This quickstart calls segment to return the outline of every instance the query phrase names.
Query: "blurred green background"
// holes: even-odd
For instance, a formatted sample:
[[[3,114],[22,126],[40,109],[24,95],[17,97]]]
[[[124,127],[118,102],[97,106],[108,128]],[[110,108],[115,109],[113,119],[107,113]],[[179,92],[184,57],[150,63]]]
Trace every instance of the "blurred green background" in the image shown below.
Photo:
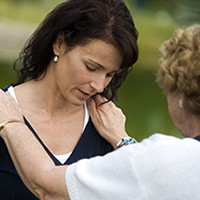
[[[199,22],[200,18],[200,4],[198,0],[167,0],[125,0],[131,12],[136,26],[139,32],[139,59],[124,84],[120,89],[117,105],[121,107],[127,118],[126,128],[129,134],[133,136],[139,141],[151,135],[156,132],[161,132],[170,135],[174,135],[181,137],[180,133],[173,124],[167,110],[167,105],[166,98],[155,82],[155,74],[158,68],[158,61],[160,54],[158,49],[161,43],[168,39],[176,28],[182,28]],[[0,87],[6,86],[15,80],[16,75],[12,67],[14,61],[18,56],[18,54],[24,43],[30,35],[43,19],[49,11],[55,7],[62,0],[1,0],[0,3]]]

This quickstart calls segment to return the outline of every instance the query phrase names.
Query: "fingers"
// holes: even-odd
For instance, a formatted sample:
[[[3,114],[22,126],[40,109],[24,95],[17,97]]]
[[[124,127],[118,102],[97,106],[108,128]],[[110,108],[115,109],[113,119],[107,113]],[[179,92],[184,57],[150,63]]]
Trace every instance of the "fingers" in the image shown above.
[[[99,112],[105,113],[114,112],[112,111],[116,112],[116,110],[120,110],[112,101],[108,101],[106,98],[99,95],[97,95],[93,98],[96,104],[97,110]]]
[[[4,98],[10,99],[8,98],[12,99],[9,94],[8,94],[1,89],[0,90],[0,99],[6,99]],[[7,96],[7,97],[6,98],[6,96]]]
[[[0,98],[4,92],[5,93],[4,91],[0,89]]]
[[[101,118],[97,110],[96,104],[94,100],[95,99],[90,98],[87,102],[87,106],[89,114],[90,115],[92,120],[94,124],[100,124]]]
[[[13,98],[8,94],[1,90],[0,91],[0,121],[2,121],[10,119],[21,119],[22,121],[23,117],[21,110]]]
[[[93,122],[95,122],[99,124],[101,123],[106,124],[106,122],[113,120],[113,118],[116,118],[117,121],[117,119],[120,121],[125,122],[126,120],[126,118],[124,114],[120,108],[118,108],[112,101],[106,102],[107,100],[107,99],[99,95],[94,96],[96,97],[89,99],[87,103],[88,107],[88,110]],[[100,106],[97,105],[101,104],[100,105]],[[105,101],[106,103],[104,103]]]
[[[108,101],[106,98],[98,94],[93,97],[93,98],[95,102],[97,107],[102,106],[100,105]]]
[[[87,106],[90,116],[93,116],[97,114],[96,105],[95,101],[91,98],[87,101]]]

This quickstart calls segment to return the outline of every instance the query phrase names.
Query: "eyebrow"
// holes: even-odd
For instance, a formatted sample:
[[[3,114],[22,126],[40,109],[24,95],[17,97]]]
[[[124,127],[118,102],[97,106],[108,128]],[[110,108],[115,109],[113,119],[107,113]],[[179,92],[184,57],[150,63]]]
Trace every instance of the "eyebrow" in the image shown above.
[[[90,59],[88,60],[102,69],[104,69],[105,71],[106,67]],[[111,71],[115,73],[120,71],[120,69],[118,70]]]
[[[107,68],[102,65],[90,59],[89,60],[89,61],[103,69]]]

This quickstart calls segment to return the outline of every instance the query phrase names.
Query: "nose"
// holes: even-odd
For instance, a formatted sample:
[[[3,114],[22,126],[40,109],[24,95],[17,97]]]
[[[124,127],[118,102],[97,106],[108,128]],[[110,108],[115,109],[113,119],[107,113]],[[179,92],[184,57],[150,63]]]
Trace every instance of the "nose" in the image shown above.
[[[96,93],[102,93],[103,92],[105,87],[106,87],[106,84],[105,77],[99,77],[91,81],[90,86],[94,89]]]

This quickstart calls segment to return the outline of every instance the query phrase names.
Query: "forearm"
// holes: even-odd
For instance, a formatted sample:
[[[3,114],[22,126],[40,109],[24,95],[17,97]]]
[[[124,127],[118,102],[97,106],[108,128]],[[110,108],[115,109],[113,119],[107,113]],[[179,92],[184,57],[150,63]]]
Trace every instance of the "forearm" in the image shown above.
[[[7,124],[3,130],[1,135],[4,140],[9,151],[11,157],[19,174],[23,181],[26,185],[35,195],[41,199],[47,198],[50,199],[69,199],[67,193],[65,182],[65,173],[67,166],[61,167],[55,167],[53,162],[42,147],[29,130],[26,126],[20,123],[11,123]]]

